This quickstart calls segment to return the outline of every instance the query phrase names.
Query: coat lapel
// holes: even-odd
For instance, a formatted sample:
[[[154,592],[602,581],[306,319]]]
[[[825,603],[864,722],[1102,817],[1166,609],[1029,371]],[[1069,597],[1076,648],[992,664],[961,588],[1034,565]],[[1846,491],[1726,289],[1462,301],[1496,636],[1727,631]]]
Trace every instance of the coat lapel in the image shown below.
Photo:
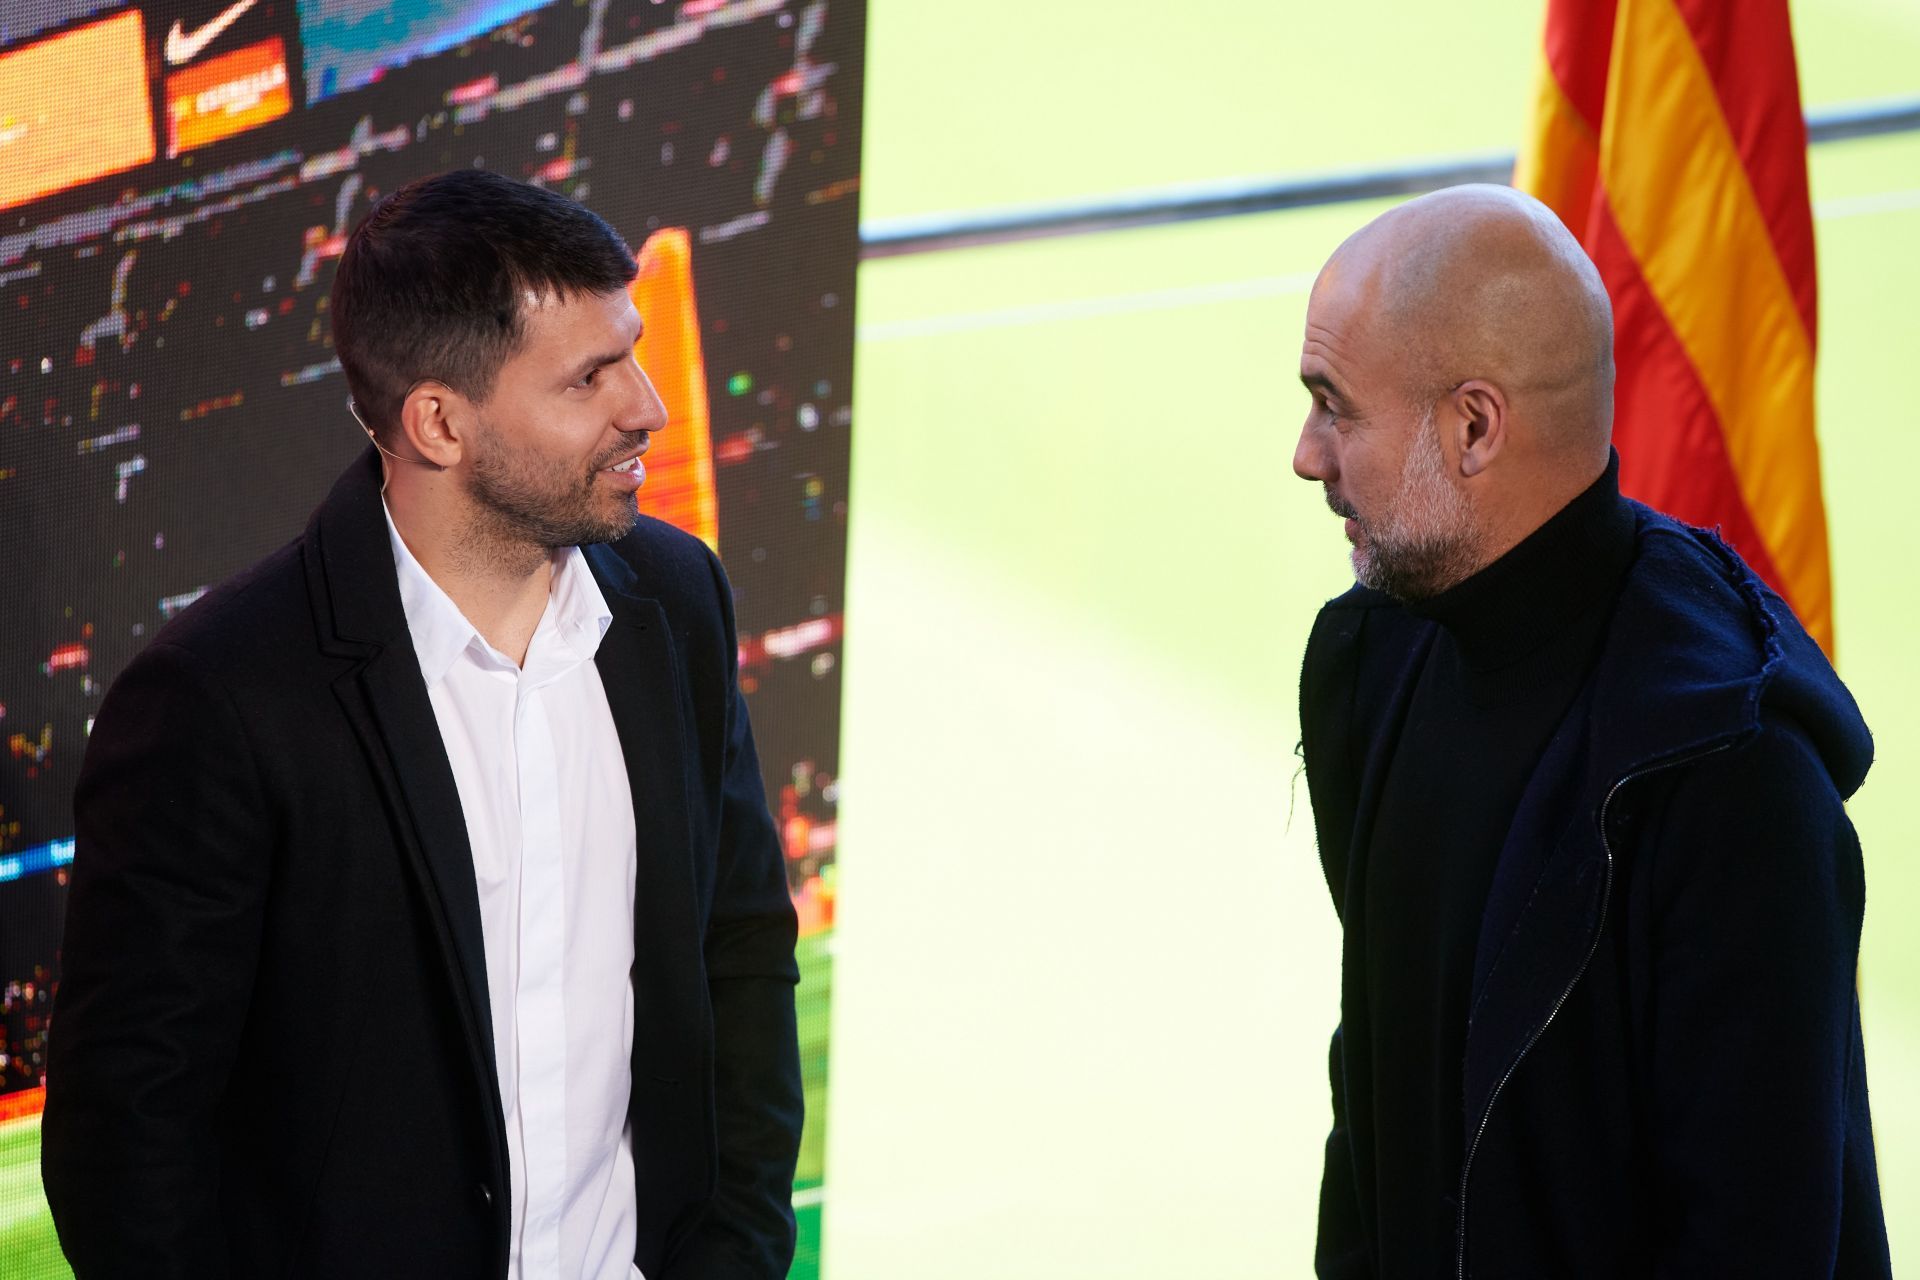
[[[495,1068],[490,1005],[478,892],[462,806],[434,712],[411,647],[385,649],[359,672],[336,683],[336,692],[369,745],[378,744],[388,763],[400,812],[411,817],[407,853],[438,911],[474,1023],[468,1029],[491,1073]]]
[[[701,1079],[709,1036],[705,1026],[679,1025],[705,1009],[703,979],[685,960],[701,953],[702,928],[695,868],[687,760],[698,757],[688,734],[684,690],[666,617],[658,601],[641,595],[633,569],[609,546],[583,549],[614,617],[595,657],[624,758],[634,806],[636,845],[634,996],[636,1020],[636,1061],[645,1054],[648,1075],[670,1080]]]
[[[315,515],[307,535],[308,578],[324,650],[362,660],[334,682],[334,692],[367,753],[408,866],[418,884],[447,958],[464,1029],[498,1114],[499,1101],[483,935],[472,857],[459,795],[407,626],[381,503],[379,459],[371,448],[340,480]]]

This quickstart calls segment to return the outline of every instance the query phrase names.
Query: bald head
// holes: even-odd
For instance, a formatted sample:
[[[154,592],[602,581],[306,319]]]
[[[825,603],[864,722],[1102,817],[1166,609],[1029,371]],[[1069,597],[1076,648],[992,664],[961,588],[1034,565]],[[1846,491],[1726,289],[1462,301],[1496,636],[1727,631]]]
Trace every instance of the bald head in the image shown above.
[[[1550,209],[1533,198],[1504,186],[1476,185],[1449,188],[1408,201],[1375,219],[1343,243],[1323,273],[1354,287],[1366,298],[1366,325],[1374,337],[1402,353],[1410,397],[1425,402],[1470,379],[1483,379],[1502,388],[1510,402],[1515,428],[1541,449],[1604,457],[1612,427],[1612,308],[1593,261]]]
[[[1536,200],[1501,186],[1466,186],[1434,193],[1393,208],[1347,239],[1323,269],[1309,298],[1299,376],[1314,398],[1295,453],[1294,472],[1325,487],[1328,504],[1345,518],[1359,580],[1407,599],[1441,592],[1505,553],[1597,479],[1608,465],[1613,375],[1610,304],[1596,268],[1555,216]]]

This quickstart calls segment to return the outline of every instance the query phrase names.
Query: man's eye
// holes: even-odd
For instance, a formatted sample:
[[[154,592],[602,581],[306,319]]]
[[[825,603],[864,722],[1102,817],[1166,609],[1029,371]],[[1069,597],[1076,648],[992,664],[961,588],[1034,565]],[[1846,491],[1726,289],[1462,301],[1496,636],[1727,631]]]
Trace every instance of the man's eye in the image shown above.
[[[583,376],[574,386],[583,388],[590,387],[594,382],[600,370],[597,367]]]

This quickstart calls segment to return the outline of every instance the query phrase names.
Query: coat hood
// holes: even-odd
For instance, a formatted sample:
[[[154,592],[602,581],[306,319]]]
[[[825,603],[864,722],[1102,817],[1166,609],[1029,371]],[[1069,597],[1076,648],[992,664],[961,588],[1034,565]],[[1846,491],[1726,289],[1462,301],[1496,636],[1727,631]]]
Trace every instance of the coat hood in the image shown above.
[[[1851,796],[1864,781],[1873,759],[1872,737],[1858,707],[1828,660],[1785,603],[1714,533],[1695,529],[1635,503],[1640,552],[1617,605],[1604,658],[1594,682],[1593,760],[1620,774],[1757,732],[1764,714],[1788,717],[1810,738],[1842,798]]]

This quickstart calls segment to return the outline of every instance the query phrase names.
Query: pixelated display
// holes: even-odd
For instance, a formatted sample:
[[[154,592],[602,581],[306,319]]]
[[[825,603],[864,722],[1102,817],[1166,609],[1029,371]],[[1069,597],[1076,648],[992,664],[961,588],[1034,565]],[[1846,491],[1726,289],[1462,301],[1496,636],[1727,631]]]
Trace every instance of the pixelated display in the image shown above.
[[[27,48],[0,54],[0,208],[6,208],[151,160],[154,150],[144,55],[144,31],[141,14],[134,10],[38,42]]]
[[[291,105],[285,49],[281,38],[275,37],[198,64],[167,79],[168,158],[242,132],[287,114]]]
[[[805,931],[831,925],[864,6],[857,0],[561,0],[551,4],[200,0],[175,4],[0,4],[0,498],[0,1190],[0,1258],[34,1260],[24,1275],[64,1275],[43,1210],[8,1200],[39,1195],[13,1115],[36,1113],[71,843],[71,794],[93,716],[108,683],[148,639],[216,582],[296,535],[337,474],[364,448],[330,344],[327,293],[347,232],[380,196],[418,175],[478,165],[579,198],[624,235],[640,260],[632,295],[647,327],[637,351],[668,405],[672,426],[655,439],[640,505],[717,546],[736,587],[742,674]],[[824,1062],[824,1011],[802,1012],[813,1104]],[[818,1183],[820,1137],[811,1115],[801,1184]]]
[[[393,67],[451,48],[540,6],[536,0],[494,0],[478,3],[468,0],[419,0],[398,4],[371,3],[367,0],[309,0],[299,5],[302,42],[308,52],[307,71],[309,100],[316,101],[372,83]]]

